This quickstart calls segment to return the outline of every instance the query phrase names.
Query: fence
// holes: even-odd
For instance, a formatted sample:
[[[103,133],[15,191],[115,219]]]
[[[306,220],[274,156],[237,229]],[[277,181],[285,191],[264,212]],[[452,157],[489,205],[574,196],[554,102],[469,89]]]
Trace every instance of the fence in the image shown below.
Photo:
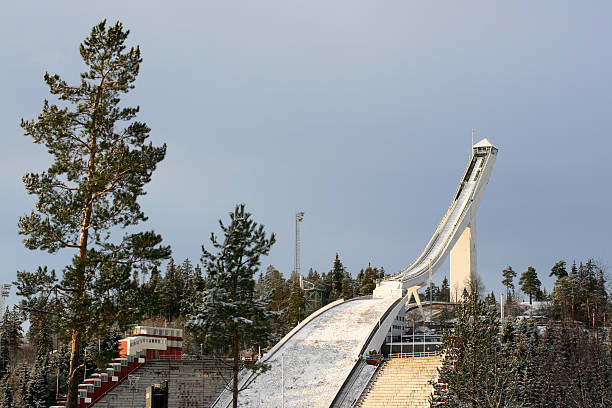
[[[441,352],[426,352],[404,353],[393,353],[388,355],[388,358],[406,358],[425,357],[429,357],[438,356],[442,354]]]

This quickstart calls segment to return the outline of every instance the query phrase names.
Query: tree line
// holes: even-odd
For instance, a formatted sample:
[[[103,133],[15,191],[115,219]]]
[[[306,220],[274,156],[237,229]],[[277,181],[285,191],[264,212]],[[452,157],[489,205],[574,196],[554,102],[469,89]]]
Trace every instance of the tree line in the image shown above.
[[[435,392],[432,396],[432,405],[439,407],[543,407],[612,407],[612,357],[607,330],[591,329],[573,322],[559,321],[551,318],[545,326],[538,326],[532,318],[508,319],[502,323],[495,307],[474,293],[470,293],[457,309],[454,329],[445,331],[443,338],[444,359],[439,374],[440,381],[434,383]]]
[[[531,266],[521,275],[518,283],[522,291],[528,296],[531,305],[533,299],[540,301],[547,301],[549,305],[551,318],[569,322],[573,321],[583,323],[593,328],[600,327],[606,325],[609,312],[609,296],[604,268],[591,259],[577,264],[573,261],[569,271],[565,260],[560,260],[553,265],[549,273],[549,277],[556,277],[551,293],[547,293],[546,289],[541,289],[541,282],[535,269]],[[514,279],[518,274],[509,266],[502,271],[502,283],[506,289],[506,304],[516,304],[518,300],[518,295],[515,291]]]

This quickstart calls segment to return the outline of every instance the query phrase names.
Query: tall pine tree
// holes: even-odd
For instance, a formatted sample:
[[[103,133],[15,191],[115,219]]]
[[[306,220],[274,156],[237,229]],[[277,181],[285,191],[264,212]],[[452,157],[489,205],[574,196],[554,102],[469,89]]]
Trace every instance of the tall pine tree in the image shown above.
[[[46,357],[37,358],[30,374],[30,379],[27,385],[26,394],[24,398],[25,406],[28,408],[46,408],[50,406],[52,402],[50,397],[51,393],[48,382],[49,363]]]
[[[568,274],[566,270],[566,262],[563,260],[559,260],[561,261],[556,262],[554,266],[551,269],[550,275],[548,276],[554,276],[558,279],[568,276]]]
[[[527,270],[521,276],[519,282],[521,286],[521,290],[529,296],[529,302],[531,306],[533,297],[538,297],[541,292],[541,283],[537,275],[535,268],[529,266]]]
[[[14,401],[14,394],[8,376],[6,376],[0,380],[0,408],[13,408],[15,407],[13,403]]]
[[[378,273],[379,273],[377,269],[372,267],[369,262],[363,274],[363,278],[361,279],[360,292],[363,295],[371,295],[376,285],[376,281],[378,278]]]
[[[303,290],[300,286],[299,281],[299,277],[294,272],[294,276],[291,280],[291,291],[289,299],[288,312],[289,323],[291,327],[296,326],[300,321],[304,319],[305,315],[305,295]]]
[[[261,255],[267,255],[275,241],[275,234],[266,237],[263,225],[258,225],[245,210],[245,204],[240,204],[230,215],[230,223],[226,226],[220,219],[219,223],[224,236],[221,242],[213,232],[210,238],[212,246],[217,252],[212,252],[202,247],[202,263],[208,275],[207,287],[203,294],[202,303],[187,325],[203,337],[207,347],[213,349],[231,345],[231,351],[233,376],[232,387],[234,408],[238,407],[238,373],[240,369],[240,355],[241,345],[254,348],[260,345],[266,345],[270,338],[268,319],[273,315],[268,309],[269,299],[256,297],[254,276],[259,270]],[[255,369],[261,368],[256,365]]]
[[[449,302],[450,300],[450,288],[448,280],[446,276],[445,276],[442,281],[439,294],[440,299],[438,300],[445,302]]]
[[[80,46],[80,54],[87,68],[76,85],[70,85],[57,75],[45,74],[44,79],[52,95],[59,99],[60,106],[44,101],[42,112],[37,119],[21,123],[26,135],[32,137],[34,143],[44,145],[52,157],[52,164],[47,171],[26,174],[23,178],[27,193],[38,196],[36,209],[19,219],[19,233],[25,236],[24,243],[27,248],[44,250],[53,253],[66,249],[74,252],[73,262],[65,267],[61,281],[53,285],[40,286],[35,289],[61,294],[65,312],[62,316],[62,330],[71,338],[71,357],[67,407],[76,408],[82,343],[93,333],[102,331],[114,323],[129,323],[134,316],[139,297],[132,276],[137,270],[143,275],[158,261],[169,256],[169,247],[161,246],[162,237],[153,232],[127,233],[117,240],[111,239],[119,227],[129,227],[147,219],[137,202],[157,165],[165,156],[167,146],[155,147],[148,140],[150,129],[142,122],[133,121],[140,108],[120,106],[121,97],[133,88],[142,61],[138,47],[126,49],[128,33],[119,22],[109,27],[104,20],[94,27]],[[21,290],[26,283],[23,279],[20,283]]]
[[[332,269],[328,275],[331,275],[331,288],[330,301],[336,300],[342,297],[342,282],[344,278],[345,274],[345,270],[343,265],[339,258],[338,252],[337,252],[334,260]]]
[[[506,303],[510,303],[510,300],[511,290],[514,291],[514,286],[513,279],[515,278],[517,274],[509,264],[506,268],[502,271],[503,279],[501,283],[506,287]]]

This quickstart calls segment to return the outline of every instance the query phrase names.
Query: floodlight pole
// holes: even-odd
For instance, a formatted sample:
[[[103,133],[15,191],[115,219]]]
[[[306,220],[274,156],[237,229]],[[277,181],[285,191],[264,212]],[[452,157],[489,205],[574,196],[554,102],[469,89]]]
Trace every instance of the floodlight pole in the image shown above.
[[[433,305],[433,291],[432,272],[432,261],[430,258],[429,263],[429,272],[430,300],[430,322],[432,321],[433,313],[433,309],[432,311]]]
[[[2,284],[0,287],[0,317],[2,316],[5,310],[4,311],[4,307],[6,300],[6,299],[10,294],[11,284]]]
[[[295,222],[295,264],[294,269],[297,274],[299,281],[301,290],[305,288],[304,287],[302,276],[300,272],[300,247],[301,243],[300,236],[300,224],[303,220],[304,212],[301,211],[296,213]]]

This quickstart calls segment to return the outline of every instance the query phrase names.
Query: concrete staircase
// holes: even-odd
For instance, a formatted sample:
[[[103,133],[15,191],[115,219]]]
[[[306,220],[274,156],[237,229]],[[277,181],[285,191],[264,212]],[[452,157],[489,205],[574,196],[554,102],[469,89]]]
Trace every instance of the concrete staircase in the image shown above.
[[[437,368],[441,366],[441,356],[432,356],[430,357],[398,358],[385,361],[374,379],[364,392],[357,406],[363,408],[392,408],[397,407],[420,408],[430,407],[429,398],[434,389],[429,382],[437,377]]]
[[[145,391],[147,387],[156,384],[163,384],[167,379],[169,392],[168,408],[202,408],[209,407],[223,389],[224,383],[220,374],[220,370],[226,378],[230,378],[230,372],[224,364],[214,360],[171,360],[167,361],[161,360],[149,360],[131,376],[96,403],[94,408],[145,408]]]

